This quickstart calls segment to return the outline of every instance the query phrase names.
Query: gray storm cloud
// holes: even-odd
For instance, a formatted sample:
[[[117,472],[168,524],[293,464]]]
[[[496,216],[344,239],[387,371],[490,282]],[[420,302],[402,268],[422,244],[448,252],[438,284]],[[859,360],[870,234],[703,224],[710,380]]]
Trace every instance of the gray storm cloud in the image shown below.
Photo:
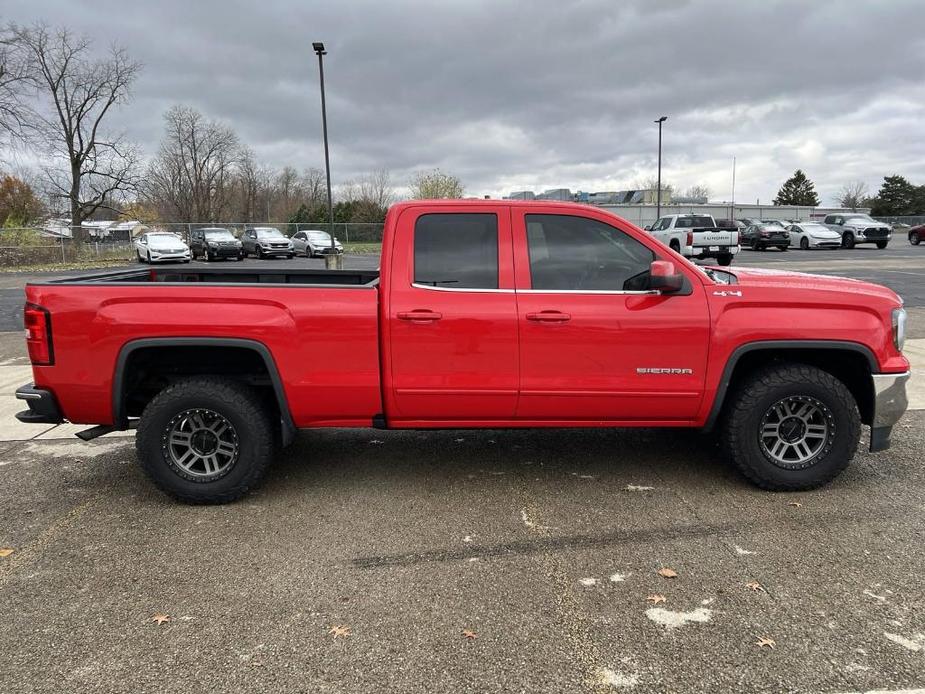
[[[898,172],[925,184],[925,86],[921,77],[925,40],[915,28],[925,25],[925,5],[920,2],[672,2],[422,2],[230,2],[226,0],[139,2],[39,0],[3,7],[1,19],[27,23],[40,19],[89,34],[102,47],[112,41],[125,45],[145,66],[132,102],[113,121],[152,155],[161,136],[163,112],[174,103],[186,103],[230,124],[267,165],[318,166],[322,161],[316,60],[309,44],[323,39],[330,50],[325,62],[334,179],[342,182],[376,168],[389,168],[400,182],[417,170],[439,166],[460,176],[472,194],[504,194],[513,189],[562,186],[585,190],[620,189],[654,173],[656,137],[653,119],[666,114],[664,176],[679,187],[706,182],[719,200],[730,195],[732,156],[738,157],[737,200],[770,199],[786,176],[802,167],[815,181],[825,204],[845,181],[862,179],[876,191],[881,176]]]

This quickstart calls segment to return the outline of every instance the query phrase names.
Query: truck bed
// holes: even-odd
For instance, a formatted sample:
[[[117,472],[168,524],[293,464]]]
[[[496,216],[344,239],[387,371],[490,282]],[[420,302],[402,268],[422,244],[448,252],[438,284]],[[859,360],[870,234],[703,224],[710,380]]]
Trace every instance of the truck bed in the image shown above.
[[[49,284],[110,284],[115,283],[132,285],[156,282],[175,284],[198,283],[225,285],[254,284],[293,284],[320,287],[375,287],[379,280],[379,270],[331,270],[309,269],[281,269],[277,268],[257,269],[250,267],[231,268],[217,267],[176,267],[150,268],[140,267],[127,270],[109,271],[50,281]]]

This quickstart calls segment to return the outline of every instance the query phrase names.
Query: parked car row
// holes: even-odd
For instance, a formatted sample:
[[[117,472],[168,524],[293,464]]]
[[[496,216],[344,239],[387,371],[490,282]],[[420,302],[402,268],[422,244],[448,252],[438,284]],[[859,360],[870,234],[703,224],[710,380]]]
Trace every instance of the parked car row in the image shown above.
[[[874,220],[867,214],[851,213],[827,215],[822,222],[793,220],[760,220],[749,218],[736,220],[740,225],[740,237],[743,247],[759,250],[776,247],[781,250],[796,247],[806,250],[814,248],[826,248],[830,249],[845,248],[850,249],[860,244],[874,244],[879,249],[885,249],[893,236],[890,225]],[[910,242],[914,243],[911,233],[910,228]]]
[[[179,235],[169,232],[147,232],[135,239],[135,249],[138,262],[188,262],[192,259],[211,261],[222,259],[242,260],[247,257],[254,256],[260,259],[276,257],[292,258],[297,255],[316,257],[345,251],[343,246],[334,236],[333,243],[329,233],[321,230],[310,230],[298,231],[290,238],[274,227],[247,227],[239,240],[229,229],[222,227],[207,227],[191,230],[188,244]]]

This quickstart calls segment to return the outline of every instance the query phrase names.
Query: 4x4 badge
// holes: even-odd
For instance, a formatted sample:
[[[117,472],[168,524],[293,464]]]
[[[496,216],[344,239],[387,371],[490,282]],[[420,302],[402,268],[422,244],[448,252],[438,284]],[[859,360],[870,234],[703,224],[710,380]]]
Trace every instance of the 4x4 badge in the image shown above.
[[[720,297],[733,296],[742,297],[742,292],[737,290],[724,290],[720,291],[714,291],[713,294],[715,296],[722,296]]]

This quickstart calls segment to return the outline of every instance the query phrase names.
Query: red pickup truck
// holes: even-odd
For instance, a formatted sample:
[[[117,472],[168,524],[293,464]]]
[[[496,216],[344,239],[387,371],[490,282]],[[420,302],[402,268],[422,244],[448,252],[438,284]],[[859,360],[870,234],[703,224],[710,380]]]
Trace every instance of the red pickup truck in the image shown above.
[[[887,449],[892,428],[905,409],[909,363],[902,354],[906,318],[900,297],[885,287],[853,280],[765,270],[699,268],[626,221],[601,209],[566,203],[477,200],[405,202],[392,207],[386,218],[380,271],[170,267],[111,272],[27,285],[25,321],[34,381],[17,392],[30,408],[16,416],[25,422],[94,424],[81,438],[137,427],[137,455],[146,473],[166,492],[189,502],[226,502],[240,496],[261,479],[276,448],[288,444],[297,429],[318,427],[439,428],[576,427],[695,427],[718,431],[729,458],[755,485],[774,490],[808,489],[828,482],[847,466],[857,448],[862,423],[871,427],[870,450]]]

